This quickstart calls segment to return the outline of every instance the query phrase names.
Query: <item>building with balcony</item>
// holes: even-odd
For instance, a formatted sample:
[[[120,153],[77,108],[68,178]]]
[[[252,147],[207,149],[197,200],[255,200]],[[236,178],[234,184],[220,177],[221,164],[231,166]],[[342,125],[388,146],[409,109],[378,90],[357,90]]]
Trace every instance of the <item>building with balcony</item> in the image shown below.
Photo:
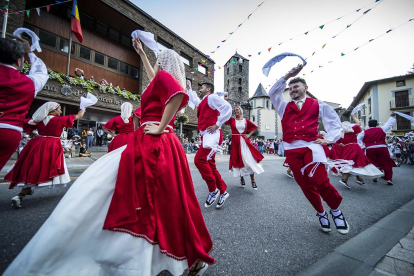
[[[344,113],[343,116],[348,121],[353,108],[359,104],[366,102],[366,106],[357,113],[357,117],[361,122],[363,127],[367,126],[369,120],[374,119],[384,123],[387,121],[392,112],[397,111],[412,116],[414,112],[414,99],[412,92],[414,85],[414,74],[408,74],[406,75],[393,77],[366,82],[365,82],[351,104]],[[389,135],[402,136],[406,133],[414,129],[411,124],[410,121],[400,116],[397,116],[397,121]]]

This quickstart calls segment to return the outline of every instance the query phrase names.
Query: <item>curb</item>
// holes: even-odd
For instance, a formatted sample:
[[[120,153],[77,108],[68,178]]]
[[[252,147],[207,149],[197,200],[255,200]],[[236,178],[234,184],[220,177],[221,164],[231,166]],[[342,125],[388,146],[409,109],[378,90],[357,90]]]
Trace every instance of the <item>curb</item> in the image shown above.
[[[299,276],[322,275],[349,276],[363,276],[368,275],[373,272],[377,263],[404,237],[410,232],[414,225],[414,199],[409,202],[390,214],[383,218],[367,229],[343,244],[337,247],[330,253],[302,271],[295,275]]]

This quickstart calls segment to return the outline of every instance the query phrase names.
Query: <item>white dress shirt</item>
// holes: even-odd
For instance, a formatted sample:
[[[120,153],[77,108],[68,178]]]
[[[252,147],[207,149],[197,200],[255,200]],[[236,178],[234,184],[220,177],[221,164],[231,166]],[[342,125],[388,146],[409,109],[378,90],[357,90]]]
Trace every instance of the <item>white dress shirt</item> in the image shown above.
[[[31,79],[34,83],[35,89],[34,93],[34,97],[36,96],[38,92],[42,90],[47,81],[49,77],[46,66],[45,65],[41,59],[37,57],[34,53],[29,53],[28,55],[30,59],[31,67],[31,68],[27,77]],[[15,130],[21,132],[24,130],[20,127],[18,127],[13,125],[2,123],[0,123],[0,128],[3,128]],[[14,66],[6,64],[0,63],[0,66],[4,66],[12,68],[16,70],[17,70]]]
[[[319,117],[322,118],[322,122],[327,133],[324,138],[324,139],[328,140],[333,143],[341,138],[342,125],[340,120],[334,109],[322,101],[318,100],[319,106]],[[283,93],[286,87],[286,80],[282,77],[273,85],[269,92],[270,98],[275,108],[282,120],[288,102],[283,100]],[[316,144],[313,142],[309,142],[302,140],[296,140],[291,143],[284,142],[284,149],[287,150],[308,147]],[[305,104],[306,97],[301,100]],[[297,100],[293,100],[296,104],[297,104]]]
[[[393,116],[391,116],[385,124],[384,126],[380,127],[385,133],[391,129],[396,122],[396,118]],[[363,140],[365,136],[365,131],[363,131],[358,134],[357,139],[358,144],[362,147],[360,148],[365,148],[365,143],[364,145]],[[386,147],[386,145],[375,145],[368,148],[382,147]]]

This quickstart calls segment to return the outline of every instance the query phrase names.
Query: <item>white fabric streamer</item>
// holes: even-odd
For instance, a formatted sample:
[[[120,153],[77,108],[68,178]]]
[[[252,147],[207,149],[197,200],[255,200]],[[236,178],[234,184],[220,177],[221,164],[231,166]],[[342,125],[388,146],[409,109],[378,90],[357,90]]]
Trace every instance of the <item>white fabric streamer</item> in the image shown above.
[[[408,115],[400,112],[393,112],[396,114],[409,120],[412,122],[412,126],[414,126],[414,117]]]
[[[129,119],[132,114],[133,107],[131,103],[127,102],[126,102],[121,105],[121,116],[124,122],[127,123],[129,122]]]
[[[355,114],[356,113],[365,105],[366,105],[366,102],[362,103],[358,105],[352,110],[351,115]]]
[[[141,30],[136,30],[131,33],[131,37],[135,39],[138,38],[149,48],[154,52],[156,56],[161,52],[154,38],[154,34],[150,32],[146,32]]]
[[[98,99],[92,94],[88,92],[86,98],[82,97],[81,96],[80,103],[80,109],[84,110],[85,112],[85,108],[93,105],[97,103]]]
[[[32,117],[32,121],[31,119],[28,123],[32,125],[34,125],[42,121],[48,117],[49,113],[54,110],[58,108],[60,105],[59,103],[55,102],[46,102],[40,107],[36,110]],[[48,122],[50,119],[49,117],[49,119]]]
[[[228,92],[214,92],[215,94],[221,97],[221,96],[228,95]]]
[[[39,38],[34,32],[29,29],[25,28],[17,28],[13,33],[14,36],[21,38],[21,34],[24,33],[28,34],[31,38],[32,40],[31,51],[37,50],[38,52],[42,52],[41,48],[39,44],[40,39]]]

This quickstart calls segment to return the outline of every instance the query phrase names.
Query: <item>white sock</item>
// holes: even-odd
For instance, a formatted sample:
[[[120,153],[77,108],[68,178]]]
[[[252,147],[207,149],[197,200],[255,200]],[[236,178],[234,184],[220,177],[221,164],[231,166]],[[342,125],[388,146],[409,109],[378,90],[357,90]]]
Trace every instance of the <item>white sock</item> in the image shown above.
[[[320,218],[321,223],[324,225],[328,225],[329,223],[329,221],[325,218]],[[325,210],[323,213],[317,213],[321,216],[325,216],[326,214]]]
[[[335,219],[335,224],[338,226],[345,226],[344,220],[341,220],[344,219],[343,218],[342,213],[338,207],[336,210],[331,210],[331,213],[335,216],[339,216],[343,219],[337,219]]]

